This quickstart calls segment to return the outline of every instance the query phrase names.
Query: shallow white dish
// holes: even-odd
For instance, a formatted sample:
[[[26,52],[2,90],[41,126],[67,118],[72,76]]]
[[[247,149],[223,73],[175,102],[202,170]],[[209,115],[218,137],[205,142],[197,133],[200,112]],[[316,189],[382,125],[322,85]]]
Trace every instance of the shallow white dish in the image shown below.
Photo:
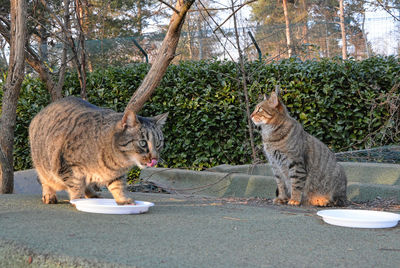
[[[338,209],[337,209],[330,210],[322,210],[317,212],[317,215],[321,216],[326,223],[334,225],[346,227],[361,228],[388,228],[396,226],[400,220],[400,214],[379,211],[365,210]]]
[[[110,214],[139,214],[144,213],[148,211],[149,207],[154,206],[154,204],[150,202],[142,201],[135,201],[135,205],[117,205],[114,199],[91,198],[93,199],[74,199],[69,202],[74,205],[76,209],[81,211],[93,213]]]

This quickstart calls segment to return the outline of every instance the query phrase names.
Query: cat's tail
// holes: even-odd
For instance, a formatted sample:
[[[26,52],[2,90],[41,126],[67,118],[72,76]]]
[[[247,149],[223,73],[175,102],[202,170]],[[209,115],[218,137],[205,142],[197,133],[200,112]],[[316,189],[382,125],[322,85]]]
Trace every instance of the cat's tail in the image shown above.
[[[332,199],[333,199],[333,205],[336,206],[341,206],[339,207],[347,206],[349,202],[347,199],[347,177],[344,168],[338,163],[337,162],[336,171],[336,183],[337,183],[336,187],[337,187]]]
[[[303,204],[308,205],[320,207],[343,207],[348,205],[348,201],[346,197],[342,195],[338,196],[332,196],[331,194],[311,193],[313,194],[308,193],[307,198]]]

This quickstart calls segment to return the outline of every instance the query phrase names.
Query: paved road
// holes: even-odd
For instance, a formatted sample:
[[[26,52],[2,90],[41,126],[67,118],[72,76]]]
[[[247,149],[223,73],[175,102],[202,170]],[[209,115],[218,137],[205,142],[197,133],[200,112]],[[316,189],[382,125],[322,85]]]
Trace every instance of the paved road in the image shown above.
[[[67,202],[55,205],[45,205],[41,203],[40,194],[22,194],[0,195],[0,267],[400,267],[400,227],[385,229],[358,229],[339,227],[326,224],[315,214],[318,209],[280,207],[271,205],[265,206],[255,206],[244,204],[239,201],[231,202],[219,199],[156,194],[131,193],[135,199],[150,201],[155,203],[148,213],[140,215],[107,215],[84,213],[77,210]]]

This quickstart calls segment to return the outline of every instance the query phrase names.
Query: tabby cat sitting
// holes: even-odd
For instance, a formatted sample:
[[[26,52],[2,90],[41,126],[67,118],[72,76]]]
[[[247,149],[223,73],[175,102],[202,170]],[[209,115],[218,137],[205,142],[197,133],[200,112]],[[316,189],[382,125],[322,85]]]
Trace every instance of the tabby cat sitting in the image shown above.
[[[155,165],[159,158],[159,154],[163,146],[163,136],[161,128],[165,123],[168,113],[149,118],[137,116],[132,112],[118,113],[109,109],[100,108],[81,99],[73,97],[67,97],[49,105],[34,117],[29,128],[29,134],[32,159],[42,185],[42,199],[45,204],[57,203],[56,191],[65,190],[69,193],[70,199],[99,197],[91,186],[94,184],[107,186],[116,201],[120,205],[134,203],[131,199],[126,197],[124,190],[124,175],[133,165],[142,168]]]
[[[337,163],[334,153],[324,144],[319,140],[306,132],[303,128],[302,125],[290,116],[286,108],[280,99],[277,93],[273,92],[268,99],[266,99],[257,105],[251,117],[254,124],[261,127],[261,131],[265,154],[272,168],[277,184],[277,196],[274,200],[275,204],[303,205],[322,206],[343,206],[346,202],[346,191],[347,179],[343,167]]]

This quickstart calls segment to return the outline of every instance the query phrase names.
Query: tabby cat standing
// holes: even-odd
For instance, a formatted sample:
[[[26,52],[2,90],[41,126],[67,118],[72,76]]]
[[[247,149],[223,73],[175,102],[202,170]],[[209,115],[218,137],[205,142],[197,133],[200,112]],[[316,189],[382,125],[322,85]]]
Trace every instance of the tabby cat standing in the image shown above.
[[[161,130],[166,121],[167,113],[149,118],[137,116],[134,112],[128,111],[124,114],[108,109],[100,108],[85,101],[74,97],[67,97],[49,105],[35,116],[30,125],[29,132],[32,159],[42,185],[42,199],[45,204],[57,203],[56,191],[65,190],[69,193],[70,199],[98,197],[96,193],[92,188],[93,184],[106,185],[116,201],[120,205],[134,203],[124,192],[124,174],[133,166],[145,167],[155,165],[159,159],[159,155],[164,143],[163,134]]]

